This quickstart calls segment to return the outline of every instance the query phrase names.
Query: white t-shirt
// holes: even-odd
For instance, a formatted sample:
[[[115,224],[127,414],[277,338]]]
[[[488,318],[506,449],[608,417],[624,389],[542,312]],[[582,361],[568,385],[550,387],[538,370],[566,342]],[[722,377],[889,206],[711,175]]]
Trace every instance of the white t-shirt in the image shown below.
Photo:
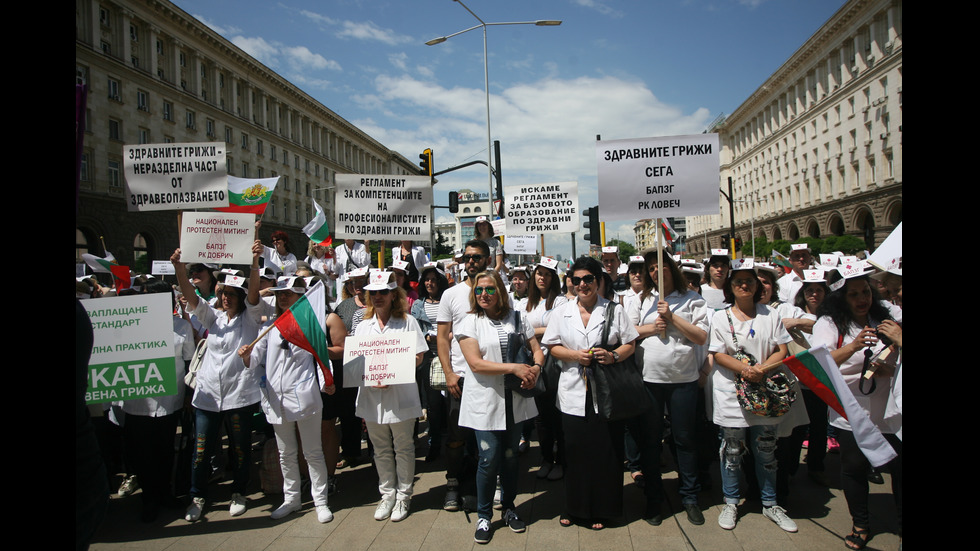
[[[659,334],[645,338],[637,348],[637,363],[642,366],[644,382],[670,384],[687,383],[698,380],[700,363],[696,345],[684,336],[674,324],[667,324],[666,339],[661,338]],[[692,291],[679,292],[675,291],[666,297],[668,307],[675,317],[678,317],[707,332],[709,328],[705,301],[701,296]],[[631,322],[636,326],[652,324],[659,318],[658,309],[659,295],[654,293],[641,301],[638,297],[630,303],[627,313]]]

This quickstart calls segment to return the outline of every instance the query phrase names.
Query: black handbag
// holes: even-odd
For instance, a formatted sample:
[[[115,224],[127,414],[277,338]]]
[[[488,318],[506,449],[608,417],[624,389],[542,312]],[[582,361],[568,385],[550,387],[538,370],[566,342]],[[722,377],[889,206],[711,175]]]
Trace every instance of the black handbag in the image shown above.
[[[520,312],[515,311],[515,332],[508,334],[508,363],[518,363],[528,365],[534,365],[533,355],[527,340],[522,330]],[[514,374],[504,374],[504,380],[505,389],[513,391],[525,397],[530,398],[545,393],[546,389],[544,378],[539,374],[534,387],[529,389],[523,388],[521,379]]]
[[[594,361],[590,368],[591,376],[588,381],[599,416],[606,421],[616,421],[628,419],[640,415],[654,405],[644,384],[641,368],[636,364],[634,354],[629,357],[608,365],[600,364]],[[607,350],[613,350],[618,347],[607,344],[613,320],[616,303],[611,301],[605,310],[605,316],[600,346]]]

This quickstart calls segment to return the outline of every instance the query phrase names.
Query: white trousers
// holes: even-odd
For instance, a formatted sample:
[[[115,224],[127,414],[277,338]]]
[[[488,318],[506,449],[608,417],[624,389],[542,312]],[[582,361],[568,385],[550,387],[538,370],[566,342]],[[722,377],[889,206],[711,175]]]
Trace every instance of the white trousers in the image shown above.
[[[315,505],[327,505],[327,491],[328,473],[322,450],[321,435],[321,419],[319,414],[297,421],[273,425],[280,454],[280,464],[284,480],[284,503],[301,503],[301,477],[298,459],[299,446],[295,433],[298,428],[306,460],[308,464],[313,496]]]
[[[366,422],[368,433],[374,448],[375,462],[379,477],[379,492],[384,500],[408,500],[412,494],[415,464],[414,426],[415,418],[392,424],[381,424]]]

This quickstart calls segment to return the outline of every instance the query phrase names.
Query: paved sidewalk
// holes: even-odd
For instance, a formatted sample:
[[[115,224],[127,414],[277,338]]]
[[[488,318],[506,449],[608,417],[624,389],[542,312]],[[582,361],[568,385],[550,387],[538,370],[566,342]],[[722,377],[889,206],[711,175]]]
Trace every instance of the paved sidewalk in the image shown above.
[[[327,524],[319,524],[308,493],[301,511],[276,522],[268,515],[281,501],[281,495],[266,496],[260,490],[257,472],[250,481],[249,509],[242,517],[232,518],[228,515],[229,481],[211,487],[212,498],[202,520],[193,524],[183,520],[184,509],[164,509],[155,524],[140,523],[140,494],[111,500],[106,518],[90,548],[97,551],[126,549],[169,550],[177,549],[246,551],[257,550],[306,550],[357,551],[434,550],[482,548],[473,541],[476,513],[442,511],[445,484],[443,461],[424,464],[425,444],[421,439],[417,449],[416,478],[410,516],[402,522],[376,521],[372,517],[378,499],[376,475],[370,462],[338,471],[339,491],[329,502],[336,519]],[[575,550],[698,550],[805,551],[844,549],[843,537],[850,531],[850,519],[839,483],[839,456],[829,454],[827,464],[831,488],[821,488],[807,479],[805,464],[792,482],[790,499],[784,505],[799,527],[799,533],[788,534],[762,515],[759,501],[742,502],[737,528],[728,532],[716,524],[722,501],[716,463],[713,469],[714,487],[700,496],[706,522],[701,526],[692,525],[678,502],[676,472],[664,473],[667,498],[674,514],[656,528],[641,520],[644,507],[643,493],[624,472],[625,519],[598,532],[579,526],[564,528],[557,523],[564,496],[563,482],[539,481],[535,475],[540,455],[534,446],[522,458],[517,512],[529,523],[525,534],[512,534],[495,511],[493,540],[485,547],[552,551]],[[896,550],[899,543],[888,474],[885,485],[871,485],[872,539],[868,550]],[[666,451],[664,458],[673,468]],[[262,453],[252,453],[259,460]]]

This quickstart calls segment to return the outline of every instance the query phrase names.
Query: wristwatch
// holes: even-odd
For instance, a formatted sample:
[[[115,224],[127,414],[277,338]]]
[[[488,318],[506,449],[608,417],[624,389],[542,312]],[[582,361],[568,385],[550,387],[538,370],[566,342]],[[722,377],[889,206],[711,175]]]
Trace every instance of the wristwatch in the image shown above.
[[[620,361],[620,356],[616,350],[612,351],[612,355],[614,360],[613,364]]]

